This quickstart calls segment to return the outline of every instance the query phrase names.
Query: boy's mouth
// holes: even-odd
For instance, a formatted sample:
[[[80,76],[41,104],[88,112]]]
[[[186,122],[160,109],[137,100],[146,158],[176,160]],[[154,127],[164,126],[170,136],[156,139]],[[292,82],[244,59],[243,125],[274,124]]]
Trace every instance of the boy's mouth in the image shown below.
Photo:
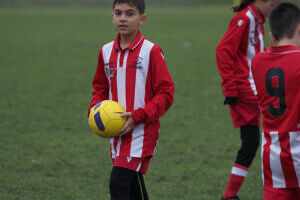
[[[128,28],[128,26],[123,24],[122,24],[117,27],[121,28]]]

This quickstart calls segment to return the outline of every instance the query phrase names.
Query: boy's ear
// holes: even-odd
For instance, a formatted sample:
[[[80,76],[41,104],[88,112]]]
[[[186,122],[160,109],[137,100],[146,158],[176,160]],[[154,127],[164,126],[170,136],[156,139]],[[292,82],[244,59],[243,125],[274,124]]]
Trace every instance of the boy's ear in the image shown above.
[[[141,16],[140,25],[144,24],[146,20],[147,16],[146,18],[146,14],[141,14]]]
[[[300,25],[299,23],[296,29],[296,34],[300,35]]]
[[[273,35],[271,31],[270,33],[270,37],[273,44],[274,42],[274,44],[278,43],[278,42]]]

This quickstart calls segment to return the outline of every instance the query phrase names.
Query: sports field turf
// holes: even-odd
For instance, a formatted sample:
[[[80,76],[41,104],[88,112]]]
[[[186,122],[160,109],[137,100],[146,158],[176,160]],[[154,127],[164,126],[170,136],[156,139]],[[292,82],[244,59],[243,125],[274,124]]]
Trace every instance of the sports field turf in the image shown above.
[[[87,123],[87,111],[90,101],[92,88],[91,83],[96,69],[97,57],[100,46],[114,39],[115,32],[111,23],[110,10],[56,10],[52,9],[10,10],[1,9],[0,14],[0,169],[0,200],[109,200],[108,185],[111,162],[109,155],[109,141],[91,133]],[[202,7],[194,9],[154,9],[148,11],[148,20],[141,30],[146,37],[161,46],[165,53],[167,63],[176,86],[174,105],[161,120],[160,138],[156,153],[145,179],[150,199],[155,200],[212,200],[219,199],[225,188],[236,152],[239,146],[239,129],[233,129],[229,115],[228,108],[222,105],[223,99],[220,84],[220,79],[215,62],[215,47],[225,31],[233,13],[226,7]],[[262,189],[259,151],[240,193],[242,200],[262,200]]]

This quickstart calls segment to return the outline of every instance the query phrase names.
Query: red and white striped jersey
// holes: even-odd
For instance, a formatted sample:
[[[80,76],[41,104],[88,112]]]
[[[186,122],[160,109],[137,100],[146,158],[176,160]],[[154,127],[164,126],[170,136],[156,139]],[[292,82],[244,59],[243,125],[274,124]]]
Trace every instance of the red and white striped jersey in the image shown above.
[[[132,132],[120,137],[111,138],[111,154],[112,158],[119,156],[127,156],[140,158],[153,155],[159,135],[159,128],[160,126],[159,119],[169,108],[174,100],[174,84],[169,72],[161,48],[144,38],[140,31],[137,36],[127,49],[120,49],[119,42],[119,33],[115,40],[103,46],[99,54],[98,65],[96,73],[92,84],[94,89],[91,103],[89,109],[97,103],[103,100],[109,99],[118,102],[124,107],[127,112],[131,112],[136,126]]]
[[[256,88],[253,79],[251,69],[251,61],[257,53],[264,51],[264,24],[265,20],[252,3],[249,6],[236,14],[231,21],[228,29],[216,49],[216,58],[219,71],[222,78],[222,85],[224,96],[228,97],[231,96],[251,96],[256,95]]]
[[[264,53],[258,54],[253,60],[252,67],[254,80],[257,88],[259,102],[263,115],[263,129],[262,152],[262,161],[264,185],[275,188],[300,188],[300,47],[289,46],[272,46]]]

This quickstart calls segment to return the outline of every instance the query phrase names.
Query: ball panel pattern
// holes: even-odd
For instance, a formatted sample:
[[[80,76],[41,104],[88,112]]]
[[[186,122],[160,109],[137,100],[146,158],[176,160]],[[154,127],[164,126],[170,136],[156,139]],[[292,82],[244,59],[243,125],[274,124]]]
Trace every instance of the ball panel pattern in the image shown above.
[[[104,131],[105,128],[102,121],[100,114],[100,112],[98,112],[94,115],[94,119],[99,130]]]

